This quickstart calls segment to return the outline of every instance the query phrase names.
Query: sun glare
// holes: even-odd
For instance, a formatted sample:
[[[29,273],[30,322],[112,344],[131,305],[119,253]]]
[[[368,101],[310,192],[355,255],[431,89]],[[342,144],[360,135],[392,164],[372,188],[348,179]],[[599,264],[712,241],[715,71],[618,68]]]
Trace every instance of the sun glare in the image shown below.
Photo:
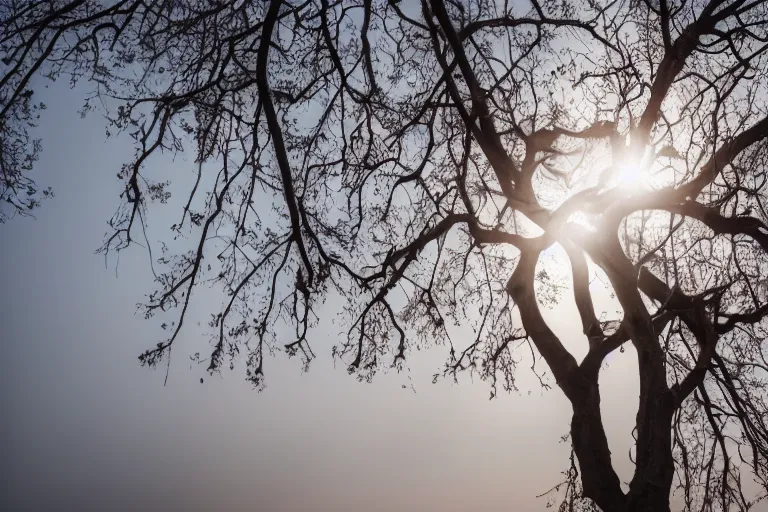
[[[617,180],[618,184],[627,185],[643,185],[647,180],[647,173],[646,171],[640,162],[628,162],[619,168],[617,175]]]
[[[630,189],[646,190],[668,185],[674,181],[675,165],[670,162],[660,162],[654,148],[646,148],[645,154],[640,159],[639,157],[629,158],[624,162],[620,164],[612,181],[613,186],[617,186]]]

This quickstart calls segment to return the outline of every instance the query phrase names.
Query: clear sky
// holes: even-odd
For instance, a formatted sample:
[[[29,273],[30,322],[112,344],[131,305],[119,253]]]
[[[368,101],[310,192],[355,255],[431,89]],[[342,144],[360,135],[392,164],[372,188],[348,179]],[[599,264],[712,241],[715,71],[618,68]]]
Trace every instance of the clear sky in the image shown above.
[[[132,150],[127,139],[106,139],[103,119],[97,113],[82,121],[76,113],[83,102],[83,92],[58,85],[40,94],[49,107],[39,128],[45,150],[34,174],[39,186],[53,186],[56,195],[37,212],[37,219],[17,218],[0,228],[0,395],[2,402],[2,446],[0,510],[109,510],[394,511],[543,511],[546,502],[535,497],[558,482],[568,463],[568,446],[559,441],[569,428],[571,408],[558,389],[540,392],[527,369],[520,367],[522,393],[488,400],[489,385],[464,377],[458,386],[446,381],[431,385],[431,375],[439,370],[446,354],[441,348],[413,355],[410,373],[379,375],[372,384],[360,384],[339,365],[334,369],[330,353],[339,331],[327,322],[313,334],[313,347],[318,355],[307,375],[283,354],[267,362],[267,390],[255,393],[238,370],[210,378],[186,357],[204,340],[204,332],[187,329],[174,355],[167,386],[163,386],[164,371],[140,368],[136,357],[160,338],[155,326],[135,314],[135,306],[151,289],[152,279],[146,254],[139,249],[121,254],[118,268],[93,251],[101,245],[122,184],[115,175]],[[619,476],[626,481],[632,477],[628,454],[637,401],[637,375],[633,369],[634,351],[615,355],[601,376],[604,416]],[[587,350],[572,300],[545,313],[567,346]],[[188,173],[188,162],[153,161],[169,179]]]

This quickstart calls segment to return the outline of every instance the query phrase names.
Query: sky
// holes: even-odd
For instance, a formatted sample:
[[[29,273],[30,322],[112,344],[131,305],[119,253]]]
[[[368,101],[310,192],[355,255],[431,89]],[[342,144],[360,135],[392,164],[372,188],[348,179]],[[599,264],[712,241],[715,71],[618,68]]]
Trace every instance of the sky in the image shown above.
[[[281,353],[267,364],[267,390],[254,392],[241,370],[199,380],[203,369],[185,359],[205,334],[187,329],[164,386],[165,371],[140,368],[136,357],[161,337],[155,325],[137,315],[135,306],[151,290],[152,278],[146,253],[138,249],[122,253],[118,266],[93,252],[101,245],[122,184],[114,175],[133,152],[126,138],[106,138],[104,121],[97,113],[80,120],[84,91],[57,84],[39,94],[48,107],[39,130],[44,149],[33,175],[39,185],[54,188],[55,197],[45,202],[34,218],[16,218],[0,227],[0,370],[1,510],[108,510],[350,511],[540,511],[546,502],[537,496],[559,482],[568,465],[569,446],[559,440],[568,430],[572,410],[558,388],[542,392],[524,367],[519,370],[521,394],[502,394],[489,402],[489,384],[463,376],[458,385],[448,381],[430,382],[447,354],[439,349],[413,354],[408,372],[378,375],[371,384],[358,382],[330,357],[339,332],[326,321],[314,332],[313,347],[318,356],[307,373]],[[628,455],[637,402],[637,379],[632,348],[614,356],[601,375],[603,415],[617,471],[624,482],[632,478]],[[586,345],[572,300],[543,312],[567,346],[585,352]],[[171,177],[189,172],[188,162],[150,161]]]

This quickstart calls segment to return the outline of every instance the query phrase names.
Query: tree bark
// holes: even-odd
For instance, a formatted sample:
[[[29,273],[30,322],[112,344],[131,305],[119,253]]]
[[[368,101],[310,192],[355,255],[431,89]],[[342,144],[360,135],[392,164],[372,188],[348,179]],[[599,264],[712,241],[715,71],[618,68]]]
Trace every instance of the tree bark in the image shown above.
[[[664,382],[660,387],[657,381],[651,377],[644,378],[641,374],[641,385],[640,402],[637,419],[636,468],[627,497],[626,512],[654,511],[670,512],[669,499],[674,472],[674,463],[672,451],[671,425],[674,408],[674,398]]]
[[[617,238],[607,238],[601,248],[606,258],[601,263],[612,284],[624,312],[624,325],[637,352],[640,381],[639,404],[636,421],[636,445],[635,471],[623,505],[614,509],[601,506],[605,512],[669,512],[669,498],[674,472],[674,463],[672,451],[672,417],[676,406],[674,396],[667,384],[663,353],[658,341],[658,334],[636,286],[637,275],[633,266],[622,250]]]
[[[573,406],[573,414],[571,426],[571,436],[574,450],[579,464],[584,495],[590,498],[606,512],[621,511],[625,503],[625,496],[621,489],[620,481],[612,466],[611,455],[601,416],[600,405],[600,397],[596,370],[593,375],[585,375],[584,371],[579,371],[569,383],[570,398]]]
[[[671,441],[671,423],[674,404],[671,392],[650,387],[641,391],[641,400],[637,417],[636,469],[627,494],[622,491],[620,481],[612,466],[609,448],[601,417],[599,388],[596,379],[581,375],[569,383],[574,391],[572,402],[574,410],[571,427],[572,442],[579,464],[584,495],[590,498],[605,512],[670,512],[669,500],[674,470]],[[647,379],[646,386],[653,384],[652,379]]]

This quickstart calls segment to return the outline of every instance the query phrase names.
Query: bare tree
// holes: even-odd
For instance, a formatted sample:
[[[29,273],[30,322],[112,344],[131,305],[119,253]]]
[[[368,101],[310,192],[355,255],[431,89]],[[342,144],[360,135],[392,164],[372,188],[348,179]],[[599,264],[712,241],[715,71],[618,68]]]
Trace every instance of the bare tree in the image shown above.
[[[380,369],[402,365],[414,347],[443,345],[449,357],[435,379],[470,372],[511,391],[522,350],[535,353],[533,371],[545,387],[553,379],[573,405],[571,468],[559,490],[564,511],[597,506],[604,511],[670,511],[670,494],[680,495],[685,511],[753,510],[768,489],[768,364],[766,360],[768,215],[765,204],[768,152],[768,3],[763,0],[408,1],[354,0],[0,0],[0,194],[7,215],[32,209],[50,190],[38,191],[28,175],[41,145],[30,136],[41,108],[33,93],[34,77],[86,79],[93,89],[83,110],[104,106],[111,132],[127,132],[136,143],[136,156],[118,172],[125,188],[102,251],[121,251],[144,239],[154,203],[168,201],[173,190],[185,198],[157,264],[157,287],[144,306],[147,315],[169,315],[168,336],[139,358],[147,366],[170,361],[195,288],[204,281],[218,283],[227,296],[212,320],[212,350],[203,360],[212,373],[244,356],[248,380],[261,387],[267,354],[281,349],[309,364],[315,353],[308,340],[320,303],[333,298],[347,333],[332,352],[363,380]],[[629,341],[636,350],[640,385],[633,457],[636,473],[625,490],[614,470],[600,412],[599,373],[606,357]],[[587,355],[578,361],[546,323],[539,309],[543,301],[575,300],[582,323]],[[178,190],[177,179],[150,181],[152,155],[185,150],[194,154],[196,180],[191,190]],[[540,255],[560,246],[568,256],[571,300]],[[623,312],[614,318],[593,297],[593,280],[605,277]],[[741,493],[742,478],[754,477],[764,492],[753,500]],[[167,248],[178,235],[196,240],[189,252]],[[296,333],[287,343],[276,338],[289,325]],[[469,339],[456,323],[474,329]]]

